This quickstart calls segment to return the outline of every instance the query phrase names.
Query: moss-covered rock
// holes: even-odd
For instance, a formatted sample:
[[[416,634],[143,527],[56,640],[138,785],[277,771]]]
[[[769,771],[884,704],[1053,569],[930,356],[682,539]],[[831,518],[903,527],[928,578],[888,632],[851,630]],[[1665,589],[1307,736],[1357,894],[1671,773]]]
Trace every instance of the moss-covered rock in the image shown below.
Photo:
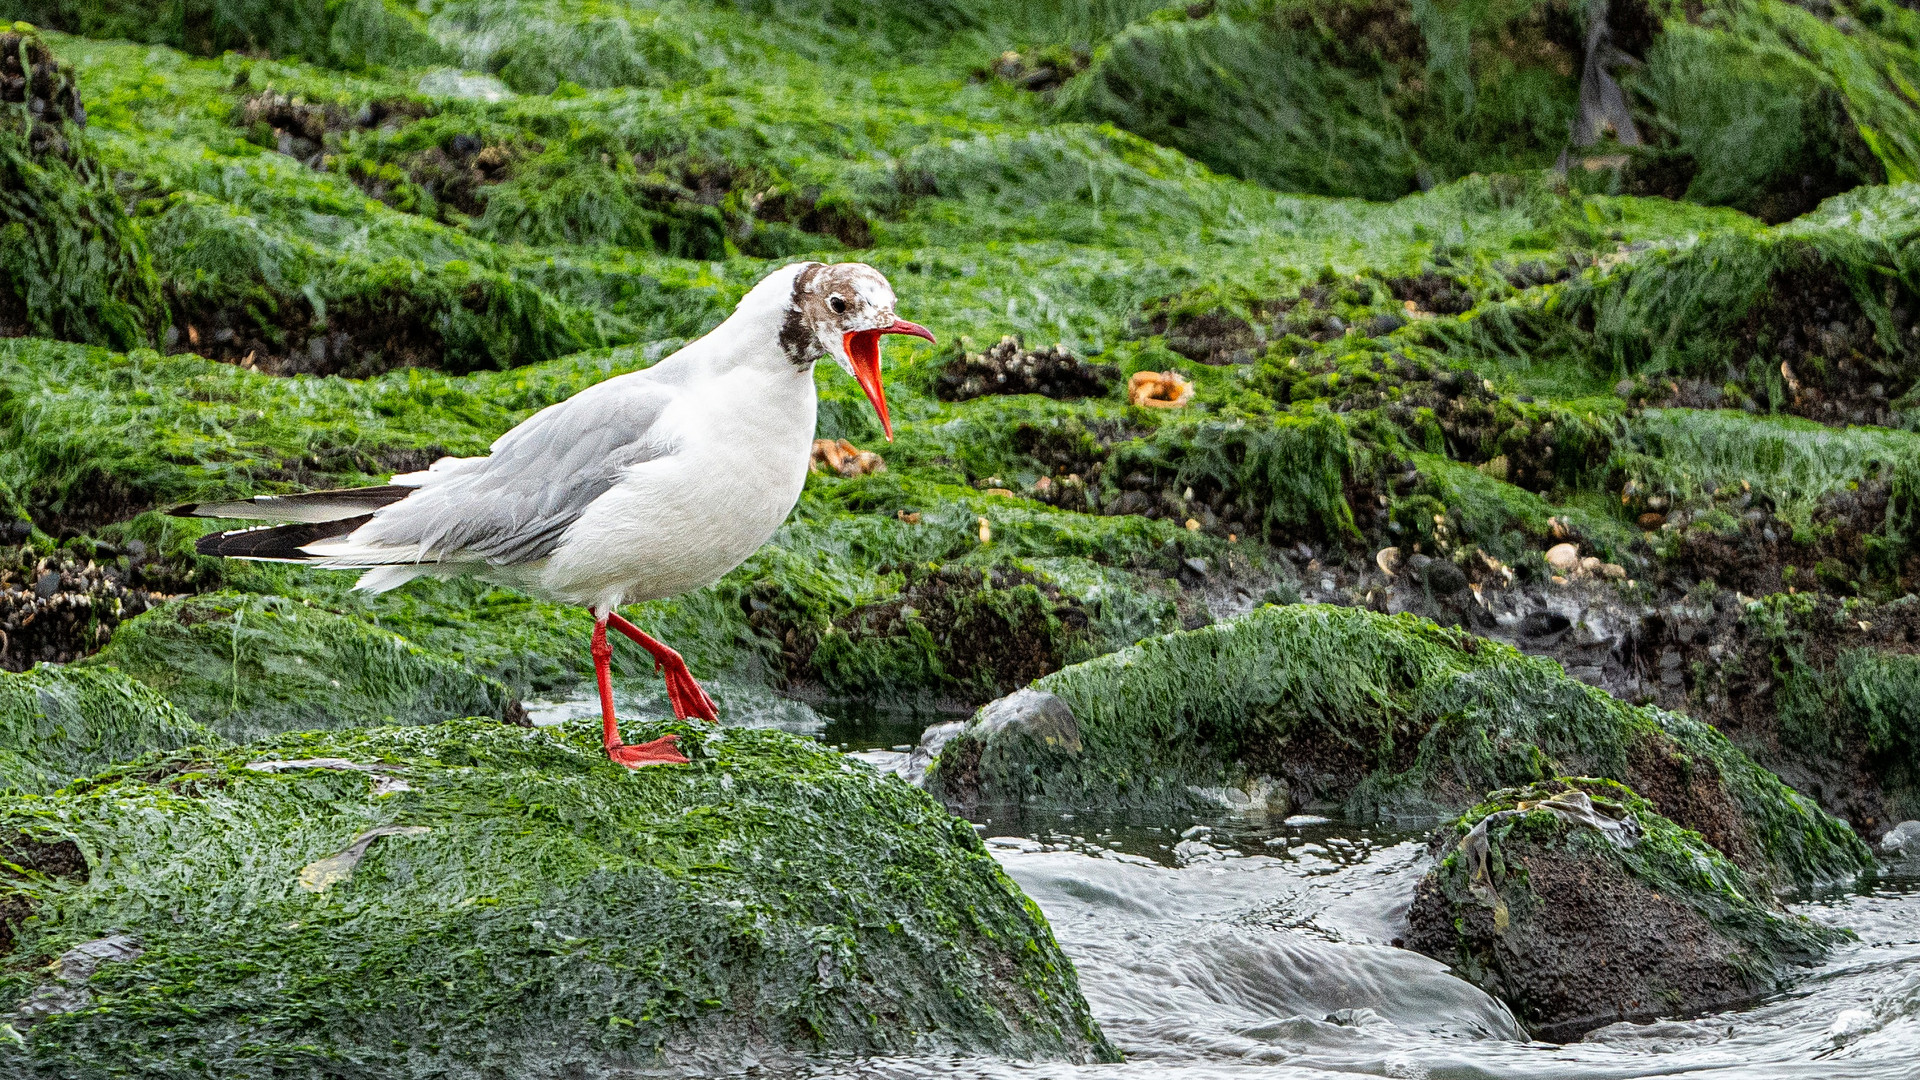
[[[1510,171],[1575,161],[1574,182],[1740,207],[1771,222],[1793,218],[1838,191],[1911,175],[1920,143],[1920,112],[1885,80],[1858,78],[1860,70],[1920,72],[1910,11],[1874,0],[1806,8],[1772,0],[1720,0],[1682,5],[1661,0],[1587,4],[1548,0],[1498,5],[1425,5],[1399,0],[1328,4],[1319,0],[1230,0],[1165,10],[1129,26],[1095,50],[1090,67],[1059,92],[1069,116],[1107,121],[1186,152],[1216,168],[1285,190],[1388,199],[1472,172]]]
[[[1778,911],[1764,881],[1747,875],[1695,832],[1681,828],[1624,785],[1605,780],[1565,777],[1495,792],[1435,838],[1442,859],[1421,881],[1409,915],[1408,946],[1452,965],[1457,973],[1506,1001],[1537,1038],[1565,1042],[1604,1024],[1725,1008],[1779,989],[1794,966],[1815,961],[1847,933]]]
[[[219,736],[187,715],[152,690],[109,666],[82,668],[39,665],[23,673],[0,672],[0,790],[13,793],[47,793],[115,763],[157,750],[220,742]]]
[[[1293,805],[1342,804],[1351,815],[1420,818],[1458,813],[1486,791],[1576,773],[1630,783],[1668,817],[1698,832],[1761,879],[1786,886],[1849,878],[1874,865],[1871,853],[1847,826],[1761,768],[1708,725],[1658,709],[1630,706],[1566,676],[1556,663],[1423,620],[1320,605],[1267,606],[1228,623],[1159,637],[1039,679],[1033,687],[1065,702],[1077,728],[1073,742],[1027,738],[1023,729],[985,724],[985,713],[945,746],[928,776],[928,789],[955,806],[1033,802],[1081,806],[1181,805],[1199,802],[1195,789],[1285,787]]]
[[[0,336],[31,334],[126,348],[148,344],[167,326],[158,283],[142,233],[131,223],[101,161],[85,137],[86,115],[72,67],[58,60],[31,25],[0,26]]]
[[[132,1070],[148,1076],[257,1075],[352,1066],[377,1072],[532,1075],[739,1062],[746,1055],[980,1052],[1086,1060],[1112,1057],[1042,916],[1006,878],[967,824],[949,817],[923,794],[808,741],[774,731],[675,728],[694,764],[633,772],[606,762],[595,730],[533,730],[472,719],[434,726],[288,735],[240,748],[151,755],[54,798],[5,806],[0,827],[46,846],[69,840],[87,853],[85,890],[46,874],[9,878],[3,887],[37,918],[18,923],[3,996],[40,1018],[1,1053],[13,1070]],[[75,945],[115,932],[135,946],[49,1005],[43,963]]]
[[[228,739],[240,742],[286,731],[394,724],[424,724],[470,715],[524,721],[524,710],[506,686],[365,621],[281,597],[217,593],[172,602],[118,627],[109,645],[87,662],[110,664],[156,689],[176,705]]]

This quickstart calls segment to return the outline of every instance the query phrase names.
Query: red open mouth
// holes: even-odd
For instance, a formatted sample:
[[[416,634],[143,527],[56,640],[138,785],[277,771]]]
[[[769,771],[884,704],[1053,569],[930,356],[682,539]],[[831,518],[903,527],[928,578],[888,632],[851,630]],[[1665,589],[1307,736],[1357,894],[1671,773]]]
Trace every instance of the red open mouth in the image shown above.
[[[885,334],[900,334],[920,337],[935,343],[935,336],[923,326],[897,319],[891,325],[874,329],[850,332],[844,335],[843,343],[857,380],[876,411],[888,441],[892,441],[893,434],[881,378],[880,339]]]

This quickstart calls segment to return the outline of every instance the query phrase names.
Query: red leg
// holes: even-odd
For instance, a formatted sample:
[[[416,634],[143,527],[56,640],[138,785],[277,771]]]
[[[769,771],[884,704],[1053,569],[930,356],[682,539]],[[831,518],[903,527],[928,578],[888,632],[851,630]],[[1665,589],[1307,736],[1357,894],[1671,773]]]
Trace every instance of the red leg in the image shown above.
[[[614,708],[610,678],[611,647],[606,635],[608,617],[596,614],[591,646],[603,716],[603,743],[610,760],[631,767],[661,763],[687,763],[688,759],[673,749],[679,735],[670,735],[642,744],[630,746],[623,743],[619,733]]]
[[[606,622],[647,650],[656,662],[656,669],[663,674],[671,703],[677,718],[699,717],[711,722],[718,723],[717,706],[693,677],[681,656],[674,650],[646,634],[616,613],[609,612]]]

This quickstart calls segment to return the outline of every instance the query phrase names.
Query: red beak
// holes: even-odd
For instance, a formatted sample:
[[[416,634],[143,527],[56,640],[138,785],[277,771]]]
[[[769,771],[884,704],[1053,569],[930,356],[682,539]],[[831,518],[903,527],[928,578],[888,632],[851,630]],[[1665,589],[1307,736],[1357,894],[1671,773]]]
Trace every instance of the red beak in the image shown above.
[[[883,335],[894,334],[917,336],[933,343],[936,339],[928,329],[913,323],[896,319],[891,325],[875,329],[851,332],[844,335],[843,342],[857,380],[876,411],[888,441],[892,441],[893,435],[881,378],[879,341]]]

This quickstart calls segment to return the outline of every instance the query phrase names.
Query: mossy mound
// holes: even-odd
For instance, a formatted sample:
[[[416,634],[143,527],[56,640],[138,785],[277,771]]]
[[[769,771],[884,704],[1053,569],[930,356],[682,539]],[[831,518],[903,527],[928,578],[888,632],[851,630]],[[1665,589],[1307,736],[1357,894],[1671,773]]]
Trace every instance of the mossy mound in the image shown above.
[[[531,730],[466,719],[435,726],[289,735],[232,750],[197,749],[146,757],[52,798],[6,806],[0,828],[48,846],[69,840],[88,853],[85,890],[47,874],[10,878],[4,887],[37,917],[20,923],[3,984],[9,1002],[42,1001],[22,1044],[0,1048],[8,1068],[37,1071],[127,1071],[155,1077],[280,1075],[349,1068],[387,1075],[594,1075],[659,1066],[736,1066],[745,1056],[963,1052],[1088,1060],[1112,1057],[1042,916],[1004,875],[967,824],[950,818],[922,793],[808,741],[777,732],[654,727],[629,739],[679,731],[692,766],[630,771],[606,762],[595,730]],[[132,939],[136,958],[100,965],[89,980],[47,1006],[45,963],[67,949],[112,933]]]
[[[1424,5],[1403,0],[1327,3],[1316,0],[1229,0],[1165,10],[1126,28],[1095,50],[1090,67],[1059,91],[1067,115],[1115,124],[1185,152],[1215,168],[1284,190],[1390,199],[1464,174],[1572,165],[1576,183],[1739,207],[1772,222],[1789,219],[1854,186],[1910,176],[1920,147],[1920,111],[1882,79],[1857,77],[1857,70],[1920,72],[1912,12],[1878,0],[1804,8],[1773,0],[1726,0],[1680,5],[1659,0],[1588,4],[1548,0],[1499,5]]]
[[[103,3],[80,0],[23,0],[12,5],[23,17],[53,29],[98,38],[120,38],[170,46],[205,56],[232,50],[302,58],[315,63],[352,68],[379,65],[418,67],[445,62],[452,54],[427,33],[421,13],[393,0],[299,0],[290,4],[269,4],[248,0],[224,0],[188,6],[148,0],[113,0]]]
[[[79,668],[39,665],[23,673],[0,672],[0,790],[15,793],[47,793],[108,766],[156,750],[218,742],[220,737],[179,710],[150,689],[111,667]]]
[[[1630,706],[1566,676],[1556,663],[1420,619],[1318,605],[1267,606],[1231,622],[1156,638],[1041,678],[1032,687],[1064,701],[1077,728],[1073,746],[975,720],[943,749],[928,776],[928,789],[951,804],[1176,805],[1197,803],[1196,789],[1284,785],[1293,805],[1342,804],[1350,815],[1414,818],[1456,814],[1488,790],[1578,773],[1632,784],[1669,817],[1697,831],[1757,876],[1785,886],[1851,878],[1873,865],[1871,853],[1851,830],[1757,765],[1708,725],[1656,709]]]
[[[1408,946],[1450,964],[1457,973],[1506,1001],[1537,1038],[1565,1042],[1604,1024],[1726,1008],[1783,987],[1793,966],[1814,962],[1847,933],[1778,911],[1764,882],[1744,873],[1698,834],[1677,825],[1624,785],[1604,780],[1565,777],[1494,793],[1434,839],[1445,854],[1419,885],[1409,916]]]
[[[59,61],[29,25],[0,26],[0,336],[31,334],[126,348],[148,344],[167,326],[158,283],[142,233],[130,222],[105,169],[83,135],[86,118],[71,65]]]
[[[110,664],[160,691],[173,703],[228,739],[244,741],[287,731],[393,724],[425,724],[466,716],[523,719],[524,711],[506,686],[365,621],[281,597],[218,593],[175,601],[120,626],[106,648],[88,661]]]

